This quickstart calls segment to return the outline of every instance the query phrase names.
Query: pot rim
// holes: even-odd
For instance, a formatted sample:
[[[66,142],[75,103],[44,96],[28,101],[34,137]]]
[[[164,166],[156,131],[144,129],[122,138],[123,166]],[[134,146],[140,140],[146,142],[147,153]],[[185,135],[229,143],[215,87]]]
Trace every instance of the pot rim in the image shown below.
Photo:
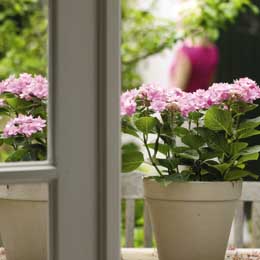
[[[245,181],[241,180],[236,180],[238,181],[182,181],[170,182],[176,184],[178,183],[183,184],[187,183],[188,185],[188,183],[195,184],[210,184],[215,183],[219,184],[226,183],[242,183]],[[142,176],[143,181],[145,180],[149,180],[157,182],[155,181],[157,180],[150,178],[153,177],[157,177],[157,175],[153,176]]]
[[[152,179],[145,178],[143,179],[144,189],[144,198],[148,199],[180,201],[227,201],[238,200],[241,196],[243,181],[227,182],[173,182],[166,186],[159,183]]]

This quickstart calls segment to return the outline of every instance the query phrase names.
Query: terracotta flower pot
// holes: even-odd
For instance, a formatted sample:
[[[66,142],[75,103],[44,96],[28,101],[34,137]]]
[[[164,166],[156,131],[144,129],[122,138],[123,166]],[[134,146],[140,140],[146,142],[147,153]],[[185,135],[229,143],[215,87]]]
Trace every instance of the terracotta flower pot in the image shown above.
[[[226,249],[237,202],[241,195],[242,187],[242,182],[202,182],[172,183],[166,187],[153,180],[144,178],[144,194],[149,210],[157,244],[159,260],[224,260]]]
[[[27,184],[25,185],[18,185],[0,186],[0,233],[4,246],[6,250],[7,260],[47,260],[48,251],[48,188],[46,184]]]

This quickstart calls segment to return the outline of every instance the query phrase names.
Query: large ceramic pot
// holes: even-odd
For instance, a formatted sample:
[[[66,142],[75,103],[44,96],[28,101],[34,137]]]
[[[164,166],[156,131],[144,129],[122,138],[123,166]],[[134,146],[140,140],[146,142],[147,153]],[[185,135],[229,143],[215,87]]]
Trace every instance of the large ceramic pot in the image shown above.
[[[224,260],[233,218],[238,200],[241,196],[242,182],[186,182],[172,183],[166,187],[153,180],[144,178],[144,194],[149,210],[154,231],[160,260]]]
[[[28,184],[24,185],[18,185],[0,186],[0,233],[6,252],[8,260],[47,260],[48,251],[48,188],[46,184]]]

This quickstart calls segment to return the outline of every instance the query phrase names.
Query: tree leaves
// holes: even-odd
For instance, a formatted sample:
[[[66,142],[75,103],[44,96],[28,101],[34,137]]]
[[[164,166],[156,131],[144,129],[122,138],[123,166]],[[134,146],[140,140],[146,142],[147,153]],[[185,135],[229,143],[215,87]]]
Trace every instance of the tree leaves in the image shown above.
[[[126,0],[121,0],[122,12],[122,40],[121,49],[123,81],[122,84],[124,90],[139,86],[142,82],[141,77],[137,69],[138,62],[143,60],[150,56],[160,52],[167,48],[171,48],[174,43],[177,39],[175,26],[171,20],[161,19],[153,15],[150,10],[151,6],[149,6],[147,10],[141,10],[134,4],[130,1]]]
[[[14,0],[10,0],[6,1],[1,1],[1,22],[0,26],[1,36],[0,43],[1,49],[0,53],[1,57],[0,64],[0,74],[1,78],[7,78],[9,75],[27,72],[34,74],[39,74],[46,75],[47,71],[47,61],[46,57],[47,53],[47,47],[46,43],[47,37],[47,21],[44,9],[39,1],[29,0],[22,0],[18,1]]]

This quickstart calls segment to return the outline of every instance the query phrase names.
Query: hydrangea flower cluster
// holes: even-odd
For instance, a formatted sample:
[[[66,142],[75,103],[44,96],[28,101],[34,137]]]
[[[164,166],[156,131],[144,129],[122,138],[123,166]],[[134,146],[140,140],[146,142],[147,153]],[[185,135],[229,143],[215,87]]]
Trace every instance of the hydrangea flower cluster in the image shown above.
[[[1,82],[0,83],[0,93],[8,92],[17,95],[21,98],[26,100],[30,100],[34,98],[35,97],[39,99],[47,99],[48,95],[48,83],[47,79],[40,75],[32,76],[31,74],[23,73],[18,78],[14,76],[11,76],[7,79]]]
[[[30,160],[35,161],[45,160],[47,157],[47,130],[46,132],[47,124],[48,82],[46,78],[40,75],[32,75],[27,73],[23,73],[17,76],[13,75],[0,82],[0,117],[6,125],[1,128],[0,141],[0,146],[3,145],[2,150],[4,154],[0,159],[7,162],[20,161],[26,161]]]
[[[200,89],[193,93],[187,93],[177,88],[168,89],[160,86],[157,84],[143,84],[138,90],[136,89],[123,93],[121,97],[121,115],[126,115],[131,116],[136,112],[138,99],[139,100],[143,101],[142,105],[147,107],[155,112],[161,112],[170,108],[174,104],[185,118],[189,113],[203,109],[208,109],[210,106],[219,104],[230,99],[240,100],[249,103],[253,102],[255,100],[260,98],[260,89],[256,82],[248,78],[242,78],[238,80],[235,80],[232,84],[224,83],[215,83],[207,90]]]
[[[31,135],[40,131],[43,131],[44,127],[46,127],[46,120],[43,119],[39,117],[35,118],[32,116],[19,115],[19,116],[15,118],[10,120],[6,125],[4,129],[3,134],[6,138],[15,136],[19,134],[21,135],[25,135],[26,137],[30,137]]]
[[[138,90],[134,89],[133,90],[127,91],[126,92],[122,94],[120,102],[121,110],[121,115],[131,115],[135,113],[137,105],[136,103],[136,99],[138,94]]]

